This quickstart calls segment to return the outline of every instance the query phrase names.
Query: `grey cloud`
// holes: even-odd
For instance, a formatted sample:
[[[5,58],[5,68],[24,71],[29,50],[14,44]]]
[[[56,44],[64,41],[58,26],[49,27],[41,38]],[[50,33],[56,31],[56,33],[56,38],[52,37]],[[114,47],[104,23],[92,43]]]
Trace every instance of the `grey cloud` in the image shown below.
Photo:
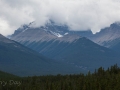
[[[120,1],[118,0],[1,0],[0,3],[0,33],[1,33],[5,35],[12,34],[14,31],[16,29],[23,24],[25,24],[34,21],[36,22],[36,26],[44,25],[49,19],[51,19],[58,24],[65,24],[69,26],[71,30],[85,30],[90,29],[94,32],[93,33],[97,32],[102,28],[109,26],[110,24],[120,20]]]

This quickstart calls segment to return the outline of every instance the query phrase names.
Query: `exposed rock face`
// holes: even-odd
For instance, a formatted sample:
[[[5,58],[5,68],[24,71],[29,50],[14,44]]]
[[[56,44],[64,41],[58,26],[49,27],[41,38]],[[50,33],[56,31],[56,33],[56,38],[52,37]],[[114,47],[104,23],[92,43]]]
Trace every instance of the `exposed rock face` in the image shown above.
[[[118,23],[113,23],[115,24],[111,24],[111,26],[101,30],[101,31],[90,38],[90,39],[98,44],[112,49],[116,51],[120,51],[120,45],[119,47],[120,43],[120,24]]]
[[[45,56],[53,59],[59,61],[73,65],[76,67],[81,68],[82,65],[82,69],[90,70],[92,71],[96,68],[102,66],[106,68],[111,65],[117,63],[119,63],[119,56],[114,52],[113,51],[101,46],[96,44],[88,39],[82,36],[83,35],[90,38],[92,34],[90,34],[92,32],[88,31],[87,31],[81,35],[80,32],[70,31],[69,30],[67,26],[60,26],[53,24],[47,24],[47,25],[42,27],[36,28],[32,28],[28,26],[27,28],[23,28],[16,30],[14,34],[11,37],[11,39],[21,43],[22,44],[40,53]],[[87,32],[89,34],[85,34]]]
[[[31,42],[36,41],[36,42],[41,41],[49,41],[53,39],[66,41],[65,39],[70,38],[68,41],[75,41],[73,40],[80,37],[78,36],[84,37],[88,37],[92,35],[92,32],[90,30],[86,31],[70,31],[68,27],[65,25],[62,26],[58,25],[54,24],[56,23],[51,22],[49,23],[48,23],[44,26],[42,26],[38,28],[34,28],[30,27],[32,26],[32,23],[31,23],[28,25],[24,25],[17,29],[15,32],[10,38],[17,41],[22,42],[27,41]],[[62,39],[60,38],[63,37]]]

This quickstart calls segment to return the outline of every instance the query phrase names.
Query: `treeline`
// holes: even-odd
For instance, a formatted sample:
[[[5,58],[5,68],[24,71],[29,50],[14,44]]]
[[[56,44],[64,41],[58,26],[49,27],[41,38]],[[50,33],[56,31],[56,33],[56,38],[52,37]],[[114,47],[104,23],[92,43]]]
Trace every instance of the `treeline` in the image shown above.
[[[27,77],[15,79],[14,78],[11,80],[7,80],[6,79],[7,83],[6,85],[3,85],[2,81],[4,81],[4,79],[1,79],[0,82],[0,90],[120,90],[120,69],[117,65],[113,65],[115,66],[112,66],[106,70],[103,70],[105,69],[101,67],[93,73],[88,72],[88,74],[86,75],[82,74],[74,75],[60,75],[60,74],[55,76],[51,75],[45,76],[41,76]]]

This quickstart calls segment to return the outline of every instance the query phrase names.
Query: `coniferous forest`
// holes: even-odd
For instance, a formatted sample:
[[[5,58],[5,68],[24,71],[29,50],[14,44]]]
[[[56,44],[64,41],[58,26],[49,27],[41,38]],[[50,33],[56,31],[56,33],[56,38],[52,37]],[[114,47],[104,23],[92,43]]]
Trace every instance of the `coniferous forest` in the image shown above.
[[[92,73],[88,72],[88,74],[69,75],[61,75],[59,74],[55,76],[51,75],[46,76],[42,76],[24,77],[19,77],[10,75],[9,79],[6,77],[4,77],[0,78],[0,90],[120,90],[120,68],[116,65],[110,67],[106,70],[103,70],[105,69],[101,67],[98,69],[94,71],[96,72]],[[5,73],[0,73],[4,75],[0,75],[0,76],[4,76]]]

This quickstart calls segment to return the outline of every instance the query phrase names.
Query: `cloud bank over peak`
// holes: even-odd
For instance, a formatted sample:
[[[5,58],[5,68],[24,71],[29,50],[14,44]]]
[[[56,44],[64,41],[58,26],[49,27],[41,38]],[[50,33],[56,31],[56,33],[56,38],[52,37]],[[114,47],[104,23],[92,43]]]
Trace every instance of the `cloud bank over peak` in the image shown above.
[[[13,33],[15,29],[16,29],[22,25],[23,24],[27,24],[34,21],[36,22],[35,27],[43,25],[49,20],[53,20],[55,23],[60,24],[64,24],[68,25],[71,30],[86,30],[91,29],[93,33],[99,32],[98,31],[102,28],[107,27],[111,24],[115,22],[120,21],[120,1],[118,0],[76,0],[0,0],[0,33],[4,35],[8,35]]]

